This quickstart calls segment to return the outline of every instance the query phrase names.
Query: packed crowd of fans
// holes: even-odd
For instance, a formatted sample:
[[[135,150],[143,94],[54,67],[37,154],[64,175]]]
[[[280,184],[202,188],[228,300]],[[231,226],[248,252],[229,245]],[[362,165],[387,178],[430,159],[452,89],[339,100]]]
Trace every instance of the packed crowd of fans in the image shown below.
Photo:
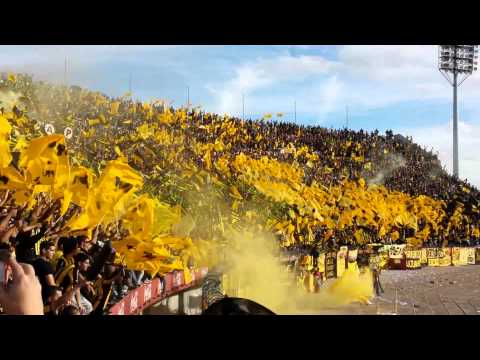
[[[449,229],[451,220],[461,206],[463,216],[446,236],[440,233],[430,237],[425,243],[471,243],[479,240],[480,213],[479,191],[467,182],[448,175],[435,154],[414,144],[412,140],[388,131],[383,136],[377,132],[355,131],[347,129],[336,130],[265,120],[245,120],[218,115],[191,108],[174,109],[162,101],[146,104],[132,100],[130,95],[115,99],[74,86],[68,87],[33,81],[30,75],[18,75],[12,80],[6,73],[0,81],[4,109],[11,105],[18,118],[13,139],[17,144],[45,134],[44,126],[51,123],[59,134],[68,126],[74,133],[68,144],[73,163],[99,171],[105,164],[121,155],[126,157],[130,166],[142,173],[145,183],[143,190],[172,205],[181,204],[186,212],[195,206],[204,221],[215,221],[222,224],[190,231],[205,239],[215,238],[219,227],[224,227],[222,218],[218,221],[219,205],[205,211],[205,191],[193,199],[184,188],[195,189],[192,179],[206,175],[198,181],[240,187],[240,175],[234,173],[235,162],[240,154],[254,160],[270,159],[273,168],[287,164],[302,176],[301,183],[308,185],[317,184],[327,190],[344,186],[345,181],[357,182],[364,179],[368,185],[382,185],[391,192],[400,192],[413,198],[423,195],[442,202],[445,214],[441,226]],[[112,241],[118,234],[111,229],[98,228],[91,239],[84,237],[54,237],[62,225],[76,211],[74,206],[60,221],[49,223],[43,221],[58,210],[59,204],[43,204],[30,211],[13,206],[11,195],[7,190],[3,195],[1,226],[2,246],[15,250],[17,258],[33,265],[40,275],[45,305],[60,302],[68,312],[72,303],[83,313],[103,312],[106,302],[117,300],[128,287],[136,286],[147,275],[118,268],[112,261]],[[308,253],[318,246],[335,249],[344,244],[355,245],[355,236],[360,229],[367,240],[361,244],[380,242],[403,242],[416,231],[421,231],[425,225],[420,219],[418,229],[398,227],[399,238],[378,235],[378,229],[362,225],[355,221],[348,226],[333,229],[317,225],[313,232],[313,241],[290,244],[289,251]],[[271,213],[285,214],[289,211],[299,214],[302,210],[295,205],[276,204]],[[238,199],[251,201],[252,187],[242,185],[243,192],[236,195]],[[46,235],[50,239],[35,250],[35,245]],[[18,160],[19,152],[12,151],[14,165]]]
[[[479,223],[479,191],[467,182],[451,176],[442,168],[437,155],[420,147],[409,139],[388,131],[383,136],[377,131],[371,132],[342,129],[337,130],[279,122],[243,120],[203,112],[197,109],[188,109],[185,113],[186,122],[162,121],[159,128],[169,132],[170,137],[178,137],[179,141],[168,144],[147,136],[134,136],[142,125],[157,122],[161,114],[176,111],[164,102],[157,102],[148,107],[128,96],[115,99],[74,86],[67,88],[42,82],[35,82],[29,75],[18,76],[14,83],[3,80],[3,87],[22,93],[19,103],[23,103],[34,123],[41,118],[41,124],[52,123],[60,130],[68,126],[73,127],[74,139],[70,144],[81,161],[97,169],[108,160],[117,157],[112,141],[127,156],[131,165],[144,174],[158,187],[167,174],[179,167],[173,162],[187,159],[204,168],[206,163],[203,153],[194,152],[187,144],[198,143],[216,143],[221,137],[224,147],[212,150],[211,157],[212,164],[226,153],[232,156],[242,153],[257,159],[264,156],[299,165],[304,169],[305,183],[309,184],[314,181],[328,187],[340,183],[342,179],[358,180],[363,177],[370,184],[381,184],[391,190],[400,191],[414,196],[425,195],[445,201],[447,216],[452,214],[458,203],[464,204],[464,212],[470,219],[470,225]],[[306,149],[303,156],[287,151],[289,145]],[[466,238],[471,235],[469,226],[465,226],[464,231],[456,236]],[[173,160],[165,157],[173,151],[178,153]],[[110,111],[112,102],[116,102],[117,111]],[[225,131],[225,123],[231,123],[231,130]],[[208,171],[217,172],[214,166]],[[315,156],[314,165],[309,161]]]
[[[45,315],[72,315],[103,314],[108,310],[108,306],[117,302],[130,291],[151,277],[142,271],[132,271],[114,262],[115,253],[109,233],[99,226],[91,240],[84,236],[63,237],[57,234],[63,220],[50,223],[45,219],[58,211],[58,203],[54,204],[44,201],[31,210],[15,207],[8,191],[3,191],[1,204],[2,212],[0,222],[1,251],[8,257],[15,253],[16,262],[32,265],[40,282]],[[47,235],[49,240],[39,241]]]

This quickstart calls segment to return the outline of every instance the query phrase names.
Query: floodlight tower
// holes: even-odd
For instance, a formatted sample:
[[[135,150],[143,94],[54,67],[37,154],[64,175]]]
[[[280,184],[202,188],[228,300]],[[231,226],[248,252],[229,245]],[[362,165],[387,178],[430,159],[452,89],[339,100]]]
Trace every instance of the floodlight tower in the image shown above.
[[[453,87],[453,175],[457,178],[459,175],[458,150],[458,126],[457,95],[457,89],[473,72],[477,70],[478,45],[440,45],[439,48],[438,59],[439,69],[442,74]]]

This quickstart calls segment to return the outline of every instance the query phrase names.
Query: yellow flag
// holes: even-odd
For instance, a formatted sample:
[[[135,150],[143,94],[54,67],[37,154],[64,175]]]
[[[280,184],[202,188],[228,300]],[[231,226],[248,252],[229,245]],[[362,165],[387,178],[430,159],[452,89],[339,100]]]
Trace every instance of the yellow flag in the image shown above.
[[[81,166],[76,166],[72,168],[71,173],[70,179],[71,179],[69,188],[72,194],[71,201],[75,204],[83,208],[87,207],[86,206],[90,191],[93,185],[95,178],[95,176],[91,170]]]
[[[69,231],[73,231],[84,230],[90,235],[93,228],[97,226],[102,220],[99,216],[101,216],[96,206],[96,202],[94,196],[90,196],[87,200],[86,206],[85,207],[80,214],[70,219],[64,227]]]
[[[88,125],[90,126],[94,126],[100,124],[101,121],[98,119],[89,119],[88,121]]]
[[[9,141],[3,137],[0,136],[0,168],[4,168],[8,167],[12,160],[12,157],[10,152]]]
[[[147,125],[149,124],[144,124],[137,128],[137,132],[141,138],[145,140],[152,136],[153,134],[153,130]]]
[[[184,267],[183,269],[184,273],[185,284],[188,284],[192,282],[193,280],[191,273],[188,267]]]
[[[102,173],[100,178],[88,192],[87,199],[85,207],[80,215],[70,220],[67,226],[74,230],[91,229],[101,223],[106,224],[110,223],[117,219],[122,215],[129,200],[131,200],[134,192],[138,190],[143,184],[142,177],[126,163],[121,158],[110,162]]]
[[[26,141],[24,137],[19,137],[18,136],[17,141],[13,149],[15,151],[21,152],[25,151],[28,147],[29,143]]]
[[[119,146],[116,145],[114,148],[114,150],[118,157],[124,157],[124,156],[119,147]]]
[[[12,159],[11,152],[10,154],[9,138],[12,128],[8,121],[4,116],[0,115],[0,168],[6,168],[11,163]]]
[[[37,192],[48,192],[52,194],[56,200],[64,197],[64,190],[68,187],[70,172],[69,161],[63,135],[48,135],[32,140],[23,150],[20,155],[19,166],[25,173],[25,186]],[[68,208],[68,204],[64,204],[62,209]]]
[[[73,194],[69,189],[65,189],[65,190],[63,193],[62,204],[60,212],[60,216],[63,216],[67,211],[70,205],[73,195]]]
[[[230,196],[235,199],[242,200],[244,199],[238,190],[236,186],[231,186],[230,191]]]
[[[109,162],[107,166],[102,173],[95,187],[96,206],[104,219],[107,223],[121,215],[125,208],[125,204],[130,200],[134,192],[141,188],[143,184],[143,178],[122,159],[118,159]]]
[[[146,241],[151,239],[154,219],[154,201],[147,195],[143,195],[135,200],[130,207],[126,210],[126,214],[122,218],[122,223],[125,228],[130,231],[128,232],[142,240]]]
[[[6,168],[0,168],[0,189],[19,190],[25,191],[27,188],[23,175],[16,170],[16,169],[10,166]]]
[[[181,210],[180,206],[172,207],[155,199],[154,202],[154,212],[153,235],[155,236],[164,233],[169,233],[172,231],[173,227],[180,223],[181,219]]]
[[[11,73],[9,74],[8,75],[8,81],[15,83],[16,81],[16,75]]]
[[[400,227],[404,227],[413,229],[417,230],[418,224],[417,226],[417,221],[416,216],[405,211],[402,211],[399,215],[395,217],[394,221],[395,225],[399,226]]]
[[[68,164],[68,160],[63,135],[50,135],[38,138],[31,141],[27,149],[21,153],[19,164],[20,168],[25,169],[27,182],[33,185],[54,185],[54,181],[57,174],[57,166],[62,167],[59,169],[61,172],[65,171],[64,167]]]
[[[12,129],[12,127],[8,121],[7,118],[2,115],[0,115],[0,135],[9,135]]]
[[[120,107],[120,102],[112,102],[110,105],[110,112],[112,115],[116,115],[118,113],[119,105]]]

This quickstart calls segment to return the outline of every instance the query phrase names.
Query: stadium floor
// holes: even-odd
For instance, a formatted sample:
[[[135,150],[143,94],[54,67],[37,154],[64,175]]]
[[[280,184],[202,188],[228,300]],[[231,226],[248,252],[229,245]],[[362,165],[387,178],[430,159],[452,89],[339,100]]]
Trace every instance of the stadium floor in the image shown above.
[[[383,271],[381,279],[385,292],[380,298],[373,299],[371,306],[357,303],[335,308],[325,308],[314,312],[307,310],[299,314],[327,315],[395,315],[395,294],[397,290],[397,300],[396,315],[480,315],[480,266],[476,265],[469,266],[427,267],[417,270],[389,270]],[[145,314],[156,315],[174,314],[165,305],[149,309]]]
[[[378,314],[393,315],[395,311],[395,294],[397,290],[397,307],[396,314],[401,315],[480,315],[480,266],[476,265],[469,266],[427,267],[417,270],[402,271],[398,270],[388,270],[382,272],[382,283],[385,293],[379,298],[375,298],[371,305],[353,304],[344,307],[332,309],[325,309],[315,314],[348,315],[374,315]]]

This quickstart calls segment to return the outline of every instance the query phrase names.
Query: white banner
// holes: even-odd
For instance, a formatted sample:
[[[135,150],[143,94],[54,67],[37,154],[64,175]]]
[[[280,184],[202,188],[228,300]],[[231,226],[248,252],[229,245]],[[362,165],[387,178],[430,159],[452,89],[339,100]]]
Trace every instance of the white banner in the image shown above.
[[[70,139],[73,137],[73,131],[70,127],[66,127],[64,130],[64,134],[65,138]]]
[[[44,130],[45,128],[45,132],[49,135],[51,135],[55,133],[55,130],[53,125],[51,124],[46,124]]]

